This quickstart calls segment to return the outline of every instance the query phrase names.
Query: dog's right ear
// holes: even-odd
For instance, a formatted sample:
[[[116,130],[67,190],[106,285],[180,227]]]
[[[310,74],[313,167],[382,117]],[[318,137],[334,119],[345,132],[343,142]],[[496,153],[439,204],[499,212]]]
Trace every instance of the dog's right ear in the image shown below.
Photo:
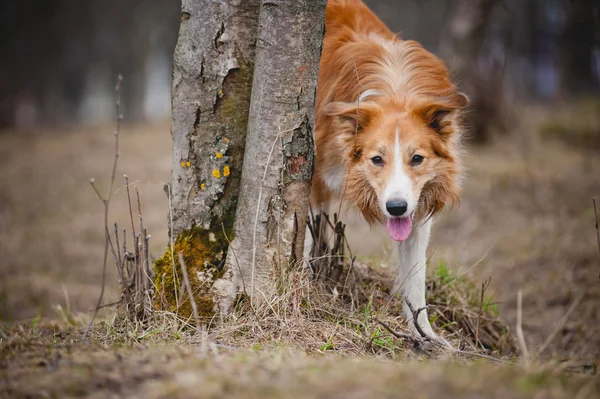
[[[354,103],[338,102],[331,102],[324,107],[323,111],[326,115],[338,117],[340,121],[356,132],[360,131],[363,127],[367,126],[374,115],[377,107],[373,104],[352,102]]]

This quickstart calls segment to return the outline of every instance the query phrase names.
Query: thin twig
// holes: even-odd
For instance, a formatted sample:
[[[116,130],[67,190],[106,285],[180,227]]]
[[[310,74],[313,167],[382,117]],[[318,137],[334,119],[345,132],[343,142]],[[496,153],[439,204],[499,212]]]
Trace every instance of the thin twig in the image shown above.
[[[236,254],[235,251],[231,245],[231,242],[228,237],[225,230],[224,223],[221,223],[223,234],[228,244],[228,247],[231,248],[234,259],[236,263],[242,284],[243,294],[247,295],[246,287],[241,268]]]
[[[136,232],[135,229],[133,214],[131,201],[131,197],[129,188],[130,186],[127,174],[123,174],[126,184],[126,188],[128,200],[130,217],[132,232],[132,233],[135,237]]]
[[[255,284],[255,266],[257,246],[256,242],[257,232],[258,220],[263,188],[267,173],[271,157],[278,139],[279,139],[279,134],[277,134],[275,139],[272,144],[267,160],[265,167],[261,184],[258,197],[254,223],[253,236],[252,265],[251,263],[251,287],[250,300],[251,306],[253,305]]]
[[[263,190],[264,185],[271,158],[277,141],[283,133],[286,133],[294,130],[297,128],[293,128],[277,133],[269,153],[265,167],[261,184],[259,188],[259,192],[253,230],[253,246],[252,253],[251,276],[251,285],[250,302],[253,306],[254,291],[255,285],[255,274],[257,243],[256,244],[257,234],[258,218],[259,216]]]
[[[115,306],[123,302],[122,300],[118,300],[118,301],[108,303],[100,305],[99,308],[101,309],[103,308]],[[89,310],[88,312],[90,312],[95,311],[96,307],[94,308]]]
[[[421,312],[427,309],[427,306],[420,308],[415,310],[415,309],[410,301],[405,296],[404,300],[405,302],[408,306],[412,314],[413,318],[413,323],[418,333],[424,338],[431,341],[437,341],[435,338],[431,337],[427,334],[424,331],[420,325],[418,321],[418,317]]]
[[[495,246],[495,242],[494,242],[478,261],[473,264],[466,269],[460,274],[456,277],[452,279],[447,283],[440,288],[440,292],[444,292],[444,290],[457,281],[460,281],[463,277],[469,273],[480,264],[484,261],[487,256]]]
[[[118,226],[116,222],[115,221],[114,226],[116,247],[115,251],[117,255],[117,267],[121,281],[124,281],[125,277],[123,267],[123,263],[121,253],[120,251],[121,249],[119,241],[119,235]]]
[[[593,200],[594,211],[595,217],[595,228],[597,232],[597,239],[599,254],[600,252],[600,233],[599,220],[598,213],[596,205],[596,199],[595,197],[591,200]]]
[[[355,126],[355,132],[354,136],[355,140],[358,133],[360,114],[360,93],[357,99],[357,118]],[[344,188],[340,197],[337,214],[341,214],[342,203],[347,189],[348,183],[348,179],[344,179]],[[354,66],[354,70],[356,77],[357,83],[360,91],[362,85],[359,78],[358,69],[354,57],[352,59]]]
[[[83,341],[85,342],[90,329],[93,324],[101,305],[105,291],[106,273],[106,267],[108,255],[109,245],[108,220],[109,208],[119,157],[119,142],[120,122],[122,117],[120,113],[120,89],[122,80],[122,76],[119,74],[115,88],[116,96],[116,130],[114,131],[115,141],[115,149],[113,166],[107,195],[104,199],[97,188],[96,188],[94,179],[90,179],[90,183],[103,203],[104,205],[104,222],[105,244],[102,273],[102,282],[100,295],[98,299],[97,304],[91,319],[83,335]]]
[[[142,272],[141,277],[143,280],[141,286],[137,288],[139,289],[143,287],[143,296],[145,299],[149,292],[150,274],[148,259],[148,236],[146,228],[144,227],[142,214],[140,197],[139,192],[137,185],[135,185],[135,189],[137,202],[139,219],[140,223],[140,234],[142,234],[141,247],[141,260],[140,267]]]
[[[393,335],[398,338],[407,340],[414,344],[418,348],[422,348],[423,341],[431,342],[433,344],[443,349],[459,355],[476,357],[488,360],[494,362],[504,364],[511,364],[501,359],[490,356],[476,352],[465,351],[449,347],[439,342],[439,341],[426,336],[421,338],[417,338],[404,333],[397,332],[392,329],[387,323],[377,320],[377,322]]]
[[[360,93],[359,96],[357,100],[357,120],[355,126],[355,137],[358,133],[359,122],[360,116]],[[358,73],[358,69],[354,58],[353,56],[352,59],[354,66],[354,70],[359,89],[360,92],[360,90],[361,84]]]
[[[196,324],[197,332],[201,332],[201,324],[196,302],[193,293],[190,282],[188,276],[187,269],[184,261],[183,254],[180,252],[178,255],[179,262],[182,272],[184,283],[188,294]]]
[[[104,204],[105,200],[102,195],[99,191],[95,184],[95,178],[91,178],[89,181],[92,187],[100,200],[100,202],[101,200]]]
[[[519,290],[517,296],[517,319],[516,332],[519,344],[522,354],[526,361],[529,361],[530,357],[524,337],[522,326],[522,290]]]
[[[475,347],[481,345],[479,334],[480,332],[480,325],[481,319],[483,315],[483,304],[485,297],[485,292],[489,287],[491,283],[491,276],[486,281],[482,282],[481,286],[480,299],[480,304],[479,311],[477,315],[477,322],[475,334]]]
[[[173,219],[172,198],[171,185],[167,184],[168,193],[169,211],[169,235],[171,258],[171,268],[173,276],[173,280],[175,283],[173,288],[174,292],[174,296],[176,303],[176,309],[179,309],[180,304],[177,288],[180,287],[180,284],[177,273],[175,272],[174,251],[174,244],[173,237],[174,233],[173,228]]]
[[[376,319],[377,323],[384,327],[390,333],[397,338],[406,340],[410,342],[416,347],[420,347],[420,341],[411,335],[409,334],[398,332],[392,329],[387,323],[382,321],[378,319]]]
[[[567,321],[573,311],[578,305],[583,298],[585,294],[580,294],[572,303],[567,310],[561,319],[558,324],[544,342],[539,348],[536,353],[536,357],[539,357],[554,339],[559,331],[561,330]]]

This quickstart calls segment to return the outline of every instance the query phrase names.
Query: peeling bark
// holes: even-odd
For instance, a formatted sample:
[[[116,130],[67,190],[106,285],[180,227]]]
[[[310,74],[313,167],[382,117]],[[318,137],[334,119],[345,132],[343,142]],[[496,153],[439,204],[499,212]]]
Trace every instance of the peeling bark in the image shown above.
[[[171,213],[169,219],[169,232],[174,248],[169,248],[163,257],[156,262],[156,283],[161,301],[171,310],[182,305],[176,304],[181,280],[178,269],[177,254],[181,251],[187,264],[191,282],[198,299],[205,303],[207,310],[218,310],[215,296],[222,296],[222,291],[232,289],[233,285],[225,283],[230,279],[223,268],[228,246],[228,239],[232,239],[233,220],[238,198],[249,111],[258,23],[259,0],[183,0],[180,31],[174,57],[174,67],[172,89],[173,169],[165,190],[170,197]]]
[[[238,210],[234,224],[235,235],[227,259],[227,265],[236,272],[238,287],[245,286],[251,295],[262,286],[273,283],[273,277],[302,257],[314,157],[314,128],[316,88],[323,37],[326,0],[279,0],[261,2],[254,80]]]

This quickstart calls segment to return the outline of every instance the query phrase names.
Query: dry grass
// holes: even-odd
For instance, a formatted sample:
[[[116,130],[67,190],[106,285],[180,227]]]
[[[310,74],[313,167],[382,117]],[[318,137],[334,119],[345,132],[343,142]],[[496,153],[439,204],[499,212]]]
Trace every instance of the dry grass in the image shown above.
[[[266,398],[287,397],[310,398],[329,397],[362,398],[366,397],[505,398],[587,398],[600,397],[600,385],[597,379],[586,376],[560,373],[556,368],[528,368],[476,362],[450,362],[440,359],[435,362],[425,362],[403,358],[402,363],[381,357],[347,356],[300,351],[282,345],[267,351],[257,349],[236,350],[212,341],[206,354],[198,350],[198,344],[191,336],[171,337],[168,344],[151,332],[129,336],[127,343],[117,324],[107,322],[105,335],[119,338],[112,342],[80,344],[81,328],[60,323],[42,322],[1,331],[5,337],[0,349],[0,396],[15,397],[129,397],[133,398],[192,397],[256,397]]]
[[[170,312],[156,310],[152,317],[141,322],[130,318],[127,312],[119,312],[99,323],[91,332],[91,341],[110,346],[116,343],[138,343],[142,340],[159,343],[176,340],[193,345],[207,345],[208,343],[233,350],[253,349],[261,352],[284,348],[305,353],[322,354],[328,353],[352,357],[374,356],[379,358],[408,359],[446,357],[450,354],[433,345],[415,345],[414,339],[397,339],[381,325],[380,321],[406,336],[411,334],[401,316],[401,304],[399,298],[389,294],[389,276],[386,270],[378,271],[356,262],[347,289],[340,289],[340,295],[332,295],[329,286],[314,282],[307,272],[300,269],[293,270],[285,274],[280,284],[269,292],[259,292],[257,300],[251,305],[245,296],[241,298],[232,314],[223,319],[216,317],[206,324],[207,330],[191,317],[187,319]],[[471,297],[479,292],[470,290],[474,285],[463,277],[451,277],[452,285],[444,284],[447,274],[436,272],[428,279],[433,298],[447,295],[449,299],[445,305],[433,307],[443,316],[434,320],[434,325],[446,332],[445,336],[455,347],[465,350],[460,356],[467,358],[483,353],[508,359],[514,352],[508,328],[491,309],[482,309],[478,302],[471,302]],[[73,316],[64,315],[63,320],[73,320]],[[356,292],[355,297],[348,297],[347,292]]]
[[[211,321],[207,336],[198,333],[193,320],[183,320],[171,313],[156,312],[147,323],[132,323],[109,308],[90,333],[90,344],[81,346],[81,329],[89,319],[94,303],[100,290],[103,232],[98,223],[103,212],[87,182],[94,176],[102,189],[112,154],[111,129],[59,132],[28,136],[6,132],[0,136],[0,312],[0,395],[9,392],[15,396],[47,392],[49,397],[95,395],[100,396],[185,397],[201,387],[205,397],[243,392],[248,396],[277,397],[283,392],[299,397],[392,395],[402,389],[408,398],[420,394],[432,397],[598,397],[597,381],[555,373],[560,370],[595,373],[600,337],[595,328],[600,319],[597,273],[598,256],[591,198],[600,193],[598,152],[565,145],[559,140],[535,133],[549,112],[532,109],[522,129],[487,146],[471,150],[466,160],[470,172],[460,208],[439,218],[434,229],[428,282],[432,321],[457,348],[507,356],[515,349],[498,314],[509,321],[508,331],[515,330],[517,290],[523,289],[523,334],[533,360],[528,367],[514,366],[471,365],[469,356],[451,356],[462,365],[440,362],[450,355],[432,348],[424,351],[392,335],[376,321],[381,320],[400,332],[407,332],[400,316],[400,304],[387,290],[388,254],[381,232],[368,230],[351,216],[346,229],[351,247],[359,256],[349,280],[351,289],[334,294],[315,285],[298,269],[284,276],[279,292],[268,292],[251,310],[247,301],[241,300],[231,317]],[[170,137],[167,126],[122,128],[122,170],[136,179],[144,207],[144,223],[151,235],[149,253],[162,253],[167,243],[167,199],[162,187],[170,168]],[[130,219],[124,187],[117,188],[109,218],[125,227]],[[117,269],[109,267],[106,303],[118,300]],[[41,312],[58,320],[52,323],[36,316]],[[537,352],[550,363],[535,363]],[[406,360],[405,367],[389,360]],[[436,364],[421,362],[434,357]]]

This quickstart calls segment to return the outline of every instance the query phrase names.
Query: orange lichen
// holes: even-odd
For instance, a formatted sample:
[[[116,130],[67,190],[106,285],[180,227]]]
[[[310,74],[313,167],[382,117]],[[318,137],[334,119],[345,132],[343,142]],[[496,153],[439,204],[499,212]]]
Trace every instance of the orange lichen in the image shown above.
[[[223,176],[227,177],[228,176],[230,175],[230,169],[228,165],[225,165],[223,169]]]

